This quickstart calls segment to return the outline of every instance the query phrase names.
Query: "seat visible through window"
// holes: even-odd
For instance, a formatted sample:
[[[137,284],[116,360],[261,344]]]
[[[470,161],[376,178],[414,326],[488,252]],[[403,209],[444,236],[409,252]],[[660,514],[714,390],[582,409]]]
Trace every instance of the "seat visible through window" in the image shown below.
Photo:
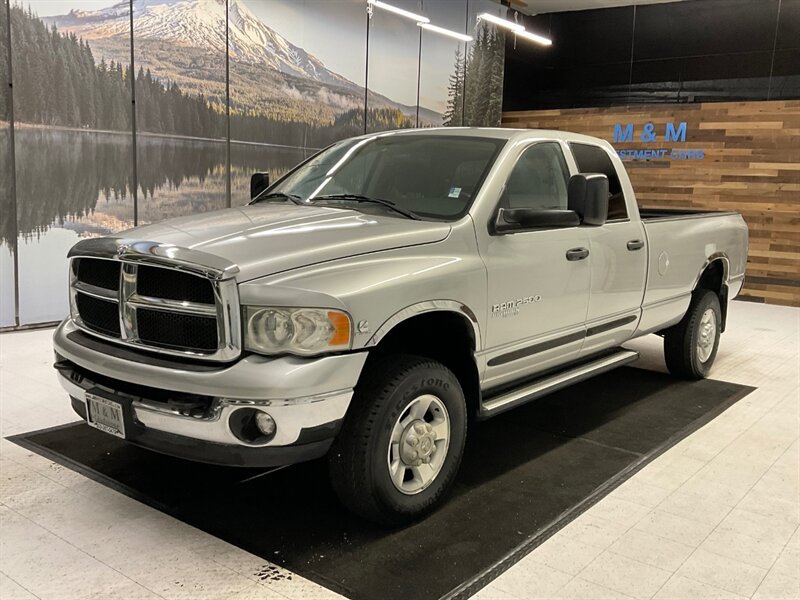
[[[567,185],[569,176],[568,169],[559,144],[550,142],[536,144],[525,150],[518,160],[506,184],[506,188],[503,198],[503,206],[507,208],[567,209]]]

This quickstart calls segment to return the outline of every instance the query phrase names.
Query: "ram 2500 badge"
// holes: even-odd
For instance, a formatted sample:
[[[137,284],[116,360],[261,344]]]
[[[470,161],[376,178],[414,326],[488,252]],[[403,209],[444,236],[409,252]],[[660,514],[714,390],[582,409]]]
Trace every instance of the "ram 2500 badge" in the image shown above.
[[[70,251],[70,315],[55,332],[56,369],[76,411],[93,426],[144,447],[175,456],[224,465],[260,466],[283,465],[327,456],[332,484],[345,506],[375,522],[398,523],[424,514],[440,502],[459,468],[470,418],[488,418],[569,384],[636,360],[637,353],[622,346],[630,339],[653,333],[663,336],[667,367],[678,378],[704,378],[714,361],[729,302],[743,287],[748,230],[738,214],[640,210],[624,167],[607,141],[556,131],[450,128],[388,132],[354,138],[331,145],[270,185],[265,174],[253,175],[251,202],[246,206],[139,227],[115,236],[81,241]]]

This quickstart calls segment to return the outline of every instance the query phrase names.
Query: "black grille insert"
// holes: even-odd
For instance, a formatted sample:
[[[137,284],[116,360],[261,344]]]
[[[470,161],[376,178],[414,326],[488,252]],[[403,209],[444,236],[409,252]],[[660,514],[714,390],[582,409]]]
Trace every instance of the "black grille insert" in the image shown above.
[[[82,258],[74,258],[73,265],[77,279],[81,282],[105,289],[114,290],[119,290],[120,268],[120,262],[113,260],[108,260],[80,257]]]
[[[207,304],[215,304],[215,298],[212,283],[204,278],[175,270],[143,265],[139,265],[137,279],[137,291],[139,295],[173,300],[193,302]]]
[[[142,342],[155,346],[167,348],[194,350],[206,352],[215,352],[218,346],[216,317],[199,316],[140,308],[137,311],[137,328],[139,337]]]
[[[78,292],[76,297],[77,309],[83,323],[88,328],[103,334],[120,338],[119,310],[116,303],[99,299]]]

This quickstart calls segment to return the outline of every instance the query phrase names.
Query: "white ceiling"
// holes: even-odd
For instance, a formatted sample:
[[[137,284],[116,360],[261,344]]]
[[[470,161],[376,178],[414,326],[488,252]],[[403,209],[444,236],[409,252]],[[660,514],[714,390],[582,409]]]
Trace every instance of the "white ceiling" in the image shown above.
[[[532,14],[605,8],[622,6],[650,4],[678,1],[686,1],[684,0],[511,0],[511,7],[523,13]]]

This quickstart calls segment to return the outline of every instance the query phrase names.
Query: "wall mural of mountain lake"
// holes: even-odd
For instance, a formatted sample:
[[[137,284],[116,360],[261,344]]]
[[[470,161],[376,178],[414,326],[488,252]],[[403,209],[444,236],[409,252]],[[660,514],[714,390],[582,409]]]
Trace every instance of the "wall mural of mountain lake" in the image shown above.
[[[12,189],[13,178],[12,173],[12,151],[10,143],[10,90],[7,84],[8,78],[7,45],[3,43],[7,37],[6,33],[0,32],[0,228],[0,288],[0,328],[15,324],[15,304],[14,263],[9,240],[13,242],[16,238],[16,230],[13,220],[14,197]],[[0,30],[4,29],[7,22],[7,3],[0,1]]]
[[[0,327],[21,325],[58,320],[67,314],[67,250],[81,238],[119,232],[134,226],[135,202],[139,224],[245,204],[248,199],[250,173],[268,170],[274,179],[327,144],[351,136],[367,131],[448,125],[499,125],[504,44],[500,32],[475,20],[480,11],[504,15],[506,9],[491,0],[395,0],[395,5],[426,14],[437,24],[476,36],[469,44],[418,29],[413,21],[375,8],[367,33],[367,0],[121,0],[10,0],[10,15],[0,0],[0,80],[3,89],[0,99]],[[9,69],[4,60],[10,42],[13,67],[14,144],[10,138]],[[132,79],[135,85],[137,178],[133,174]],[[17,265],[19,306],[15,306],[14,270]],[[229,95],[226,91],[225,52],[229,57]],[[7,39],[5,21],[11,18],[11,40]],[[228,125],[230,129],[230,167],[228,171]],[[371,64],[366,64],[367,39]]]

